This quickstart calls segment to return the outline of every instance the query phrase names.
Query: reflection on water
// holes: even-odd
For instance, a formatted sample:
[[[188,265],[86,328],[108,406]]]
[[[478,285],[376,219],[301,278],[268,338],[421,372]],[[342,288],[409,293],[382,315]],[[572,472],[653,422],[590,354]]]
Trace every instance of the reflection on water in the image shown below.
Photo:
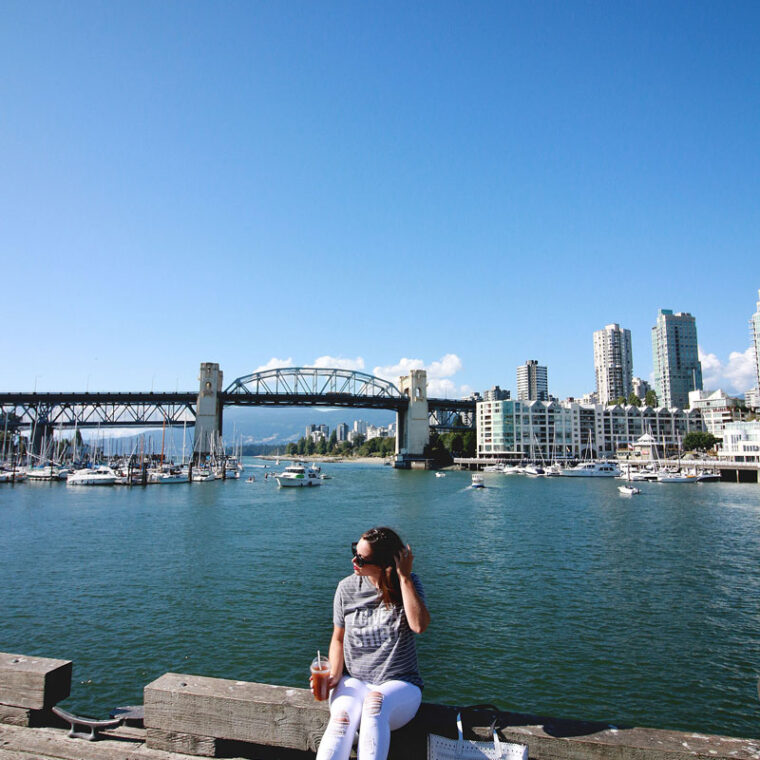
[[[30,483],[0,488],[0,646],[2,650],[75,660],[74,683],[68,707],[102,716],[113,706],[141,701],[144,684],[170,670],[301,686],[314,650],[330,642],[332,596],[338,579],[350,573],[350,543],[372,524],[391,524],[412,544],[434,621],[419,642],[426,700],[462,704],[487,701],[519,711],[748,736],[758,736],[757,672],[760,667],[760,489],[750,484],[642,484],[642,496],[619,497],[616,481],[488,475],[485,490],[471,490],[469,473],[451,473],[444,479],[425,472],[398,472],[388,467],[343,463],[323,467],[335,477],[314,490],[278,490],[274,481],[185,484],[139,488],[72,489],[62,484]]]

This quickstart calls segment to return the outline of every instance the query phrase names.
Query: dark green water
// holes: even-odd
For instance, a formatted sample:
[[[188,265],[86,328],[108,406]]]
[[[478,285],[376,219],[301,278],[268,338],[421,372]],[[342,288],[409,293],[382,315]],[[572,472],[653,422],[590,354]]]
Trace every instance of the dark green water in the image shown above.
[[[280,490],[256,468],[257,480],[132,488],[72,488],[59,483],[0,486],[0,651],[72,659],[76,665],[68,708],[103,718],[113,706],[142,702],[142,687],[168,670],[306,687],[308,665],[317,647],[326,652],[331,632],[331,602],[337,580],[351,573],[350,543],[371,525],[390,524],[411,543],[434,621],[418,642],[427,700],[458,704],[490,702],[515,711],[753,737],[760,736],[757,678],[760,671],[760,488],[752,484],[643,485],[644,494],[630,499],[617,495],[618,481],[487,475],[487,490],[472,491],[467,473],[450,473],[446,478],[372,465],[342,464],[323,467],[335,477],[318,490]]]

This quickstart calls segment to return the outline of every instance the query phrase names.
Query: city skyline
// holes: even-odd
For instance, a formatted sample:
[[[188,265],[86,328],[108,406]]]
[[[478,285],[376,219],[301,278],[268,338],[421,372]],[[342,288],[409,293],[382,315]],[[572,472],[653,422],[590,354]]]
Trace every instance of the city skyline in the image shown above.
[[[752,281],[760,240],[755,199],[760,188],[760,98],[754,75],[760,7],[747,1],[720,8],[705,2],[574,8],[558,3],[507,5],[498,2],[360,5],[337,2],[292,7],[134,2],[128,5],[29,3],[9,1],[0,33],[4,119],[0,122],[3,220],[0,225],[5,291],[0,388],[10,391],[194,389],[200,362],[219,362],[228,381],[266,366],[343,366],[393,379],[419,366],[428,370],[432,396],[458,397],[496,385],[514,390],[515,369],[532,356],[549,369],[552,396],[580,396],[595,389],[592,333],[614,322],[631,331],[633,374],[652,381],[650,330],[661,307],[693,314],[698,322],[704,387],[740,394],[755,385],[748,326],[760,283]],[[730,276],[714,273],[730,263]]]

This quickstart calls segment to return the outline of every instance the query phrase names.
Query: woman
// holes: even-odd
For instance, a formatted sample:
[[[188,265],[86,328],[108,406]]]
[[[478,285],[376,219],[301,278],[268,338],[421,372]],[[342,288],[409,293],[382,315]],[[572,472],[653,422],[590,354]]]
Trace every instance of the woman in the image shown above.
[[[364,533],[358,543],[352,545],[354,573],[339,583],[334,600],[334,629],[329,649],[331,698],[330,703],[331,717],[317,754],[317,760],[348,760],[357,726],[359,730],[358,760],[383,760],[387,757],[390,741],[390,732],[408,723],[420,707],[423,682],[419,674],[414,635],[425,632],[430,620],[421,583],[412,571],[413,553],[390,528],[378,527]]]

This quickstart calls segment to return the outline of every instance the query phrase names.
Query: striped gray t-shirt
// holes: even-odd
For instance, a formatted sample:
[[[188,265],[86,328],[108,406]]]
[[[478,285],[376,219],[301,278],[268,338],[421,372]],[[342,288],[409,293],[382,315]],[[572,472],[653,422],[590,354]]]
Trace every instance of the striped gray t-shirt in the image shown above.
[[[423,683],[419,672],[414,634],[409,627],[402,604],[387,609],[378,590],[366,577],[354,575],[342,579],[335,592],[333,621],[334,625],[345,628],[344,643],[344,654],[345,668],[350,675],[373,684],[379,684],[389,680],[402,680],[423,688]],[[411,578],[417,592],[424,603],[425,599],[423,587],[416,574],[412,573]]]

